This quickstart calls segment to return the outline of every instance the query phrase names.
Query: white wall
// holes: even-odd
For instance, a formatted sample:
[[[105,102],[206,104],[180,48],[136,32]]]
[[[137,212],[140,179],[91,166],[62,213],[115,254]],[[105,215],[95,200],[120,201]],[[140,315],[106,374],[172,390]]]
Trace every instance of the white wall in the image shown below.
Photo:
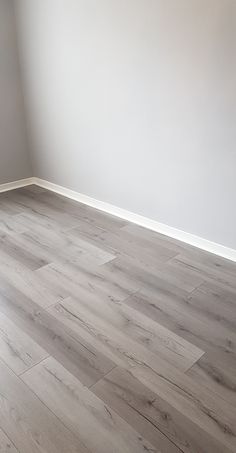
[[[31,172],[26,135],[26,128],[21,86],[20,81],[19,65],[17,53],[16,35],[13,4],[13,0],[0,0],[0,184],[13,181],[31,176]]]
[[[31,122],[32,154],[35,175],[158,221],[236,249],[236,150],[236,0],[16,0],[22,63],[27,94],[28,114]]]

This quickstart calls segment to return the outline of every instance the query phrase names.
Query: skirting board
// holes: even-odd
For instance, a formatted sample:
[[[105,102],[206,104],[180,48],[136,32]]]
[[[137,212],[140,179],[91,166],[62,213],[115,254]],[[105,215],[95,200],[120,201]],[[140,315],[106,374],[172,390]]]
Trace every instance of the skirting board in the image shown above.
[[[74,200],[125,220],[167,236],[183,242],[208,252],[236,262],[236,250],[224,246],[199,237],[189,233],[182,231],[159,222],[131,212],[102,201],[97,200],[88,196],[36,177],[34,177],[0,185],[0,193],[29,185],[34,184]]]
[[[224,246],[185,232],[174,228],[156,221],[123,209],[102,201],[97,200],[88,196],[47,181],[38,178],[34,178],[34,184],[79,202],[90,206],[133,223],[183,242],[203,250],[230,260],[236,262],[236,250]]]
[[[27,178],[11,182],[3,184],[0,184],[0,193],[12,190],[23,187],[33,184],[35,184],[35,178],[31,177],[29,178]]]

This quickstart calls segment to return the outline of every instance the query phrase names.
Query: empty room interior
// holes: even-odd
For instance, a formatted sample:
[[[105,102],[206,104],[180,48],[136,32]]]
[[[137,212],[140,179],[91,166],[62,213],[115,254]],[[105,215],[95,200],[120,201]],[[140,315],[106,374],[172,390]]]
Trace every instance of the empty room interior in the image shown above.
[[[0,0],[0,453],[236,453],[236,0]]]

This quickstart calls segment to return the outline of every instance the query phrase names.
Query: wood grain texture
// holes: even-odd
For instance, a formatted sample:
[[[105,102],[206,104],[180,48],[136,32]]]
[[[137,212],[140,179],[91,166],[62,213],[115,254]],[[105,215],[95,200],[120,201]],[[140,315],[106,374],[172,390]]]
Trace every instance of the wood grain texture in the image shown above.
[[[51,355],[54,357],[78,377],[81,381],[89,386],[93,384],[105,374],[113,368],[113,362],[90,344],[78,336],[75,339],[73,333],[57,320],[49,313],[42,309],[8,284],[4,283],[2,279],[0,282],[0,310],[13,320],[20,328]]]
[[[11,235],[6,235],[0,238],[0,247],[2,252],[6,252],[4,253],[10,256],[9,257],[14,259],[20,264],[22,264],[31,270],[35,270],[39,268],[48,264],[48,261],[41,256],[35,255],[28,243],[23,245],[20,239],[23,236]]]
[[[20,453],[68,453],[68,445],[70,453],[90,453],[78,438],[74,436],[42,402],[37,397],[30,389],[3,364],[0,361],[0,389],[1,387],[0,422],[1,428],[15,446]]]
[[[171,405],[163,398],[158,393],[158,389],[154,392],[137,379],[133,377],[131,373],[122,369],[116,368],[96,384],[93,386],[92,391],[101,398],[112,408],[143,434],[156,446],[160,446],[165,451],[171,452],[172,451],[197,452],[204,451],[215,453],[225,451],[205,430],[193,424],[191,420]]]
[[[113,451],[124,453],[128,453],[133,450],[138,453],[153,452],[158,451],[138,433],[133,430],[130,426],[101,400],[95,396],[92,392],[80,383],[57,362],[53,359],[49,358],[23,375],[23,379],[28,385],[39,397],[62,421],[65,425],[81,438],[83,442],[92,453],[109,453]]]
[[[0,453],[18,453],[17,449],[15,447],[3,431],[0,428]]]
[[[22,373],[48,356],[48,353],[35,342],[32,338],[19,328],[10,320],[2,312],[0,315],[0,356],[3,361],[18,375]]]
[[[137,360],[143,361],[151,366],[155,367],[154,356],[162,358],[168,362],[173,364],[178,368],[184,371],[190,368],[205,352],[202,351],[164,327],[157,323],[152,321],[137,311],[127,306],[121,302],[110,300],[106,302],[102,299],[87,296],[83,299],[67,299],[52,307],[48,310],[57,318],[76,331],[78,326],[87,332],[91,332],[91,344],[96,340],[116,351],[120,351],[123,344],[123,355],[125,360],[128,355],[129,351],[126,351],[128,342],[129,343],[130,352],[133,344],[133,357]]]
[[[188,295],[179,293],[174,294],[172,291],[162,288],[158,295],[151,289],[143,289],[130,297],[125,302],[148,316],[152,319],[161,323],[179,335],[185,338],[189,341],[205,351],[210,353],[214,350],[223,356],[230,356],[233,364],[235,359],[236,337],[235,332],[230,330],[220,323],[202,314],[202,310],[192,306],[191,302]]]
[[[211,437],[217,441],[220,447],[220,451],[234,451],[236,447],[236,408],[232,405],[225,402],[221,397],[217,398],[215,393],[211,392],[203,386],[192,380],[185,374],[185,375],[166,367],[164,371],[160,364],[160,372],[154,372],[149,368],[139,366],[130,370],[132,374],[151,390],[156,393],[177,410],[183,414]],[[211,445],[209,441],[209,446],[207,451],[215,451]]]
[[[7,233],[11,234],[18,233],[22,233],[26,231],[26,227],[23,226],[18,220],[17,216],[11,216],[7,214],[5,215],[2,213],[1,212],[0,229],[1,233]]]
[[[162,235],[124,221],[36,186],[29,186],[0,194],[0,453],[180,453],[234,453],[236,449],[236,264]]]
[[[183,255],[181,254],[171,260],[170,266],[173,266],[173,268],[183,269],[191,275],[199,276],[205,281],[213,281],[220,286],[226,289],[228,288],[236,292],[236,285],[235,274],[232,270],[226,269],[222,264],[222,267],[210,265],[204,261],[202,262],[198,257],[197,261],[193,256]]]
[[[211,352],[213,353],[207,353],[197,362],[189,369],[187,373],[194,381],[199,383],[199,385],[203,385],[209,389],[210,391],[215,393],[218,398],[219,394],[221,397],[236,407],[236,382],[235,377],[236,359],[232,360],[232,356],[224,356],[216,351]]]
[[[56,288],[46,284],[46,282],[41,279],[39,274],[30,270],[22,264],[20,264],[13,258],[1,251],[0,272],[0,277],[4,278],[11,286],[12,284],[14,288],[19,291],[34,302],[44,308],[54,304],[62,299],[63,299],[63,293],[59,291],[56,291]]]

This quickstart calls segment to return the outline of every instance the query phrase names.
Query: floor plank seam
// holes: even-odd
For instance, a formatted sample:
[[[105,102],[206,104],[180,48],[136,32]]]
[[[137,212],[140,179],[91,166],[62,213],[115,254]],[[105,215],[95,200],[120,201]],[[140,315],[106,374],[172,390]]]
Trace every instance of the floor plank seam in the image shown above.
[[[26,369],[26,370],[19,374],[15,374],[19,377],[22,377],[24,374],[31,370],[38,365],[42,363],[52,355],[49,354],[42,359],[36,363],[34,364],[30,367]]]
[[[92,390],[95,385],[96,387],[96,383],[97,384],[101,381],[109,376],[109,374],[117,368],[118,368],[118,365],[115,364],[114,367],[102,376],[95,382],[89,386],[85,386],[90,390]]]
[[[47,409],[59,422],[61,424],[66,428],[66,430],[70,431],[70,432],[73,436],[77,437],[78,441],[83,445],[86,450],[87,453],[90,453],[89,449],[86,446],[81,440],[79,436],[74,433],[70,427],[66,424],[64,422],[60,417],[58,417],[56,413],[42,400],[33,389],[26,384],[22,378],[22,374],[21,376],[16,376],[20,379],[24,386],[26,386],[29,392],[33,393],[35,397],[39,400],[42,405],[47,408]],[[51,357],[50,355],[49,357]]]
[[[16,451],[16,453],[20,453],[19,449],[18,449],[12,439],[10,439],[9,435],[8,435],[1,425],[0,424],[0,428],[5,435],[8,440],[9,438],[9,440],[12,444],[14,447]],[[0,446],[1,448],[1,444]],[[4,451],[3,453],[5,453]]]
[[[175,446],[177,447],[180,452],[184,453],[184,449],[183,451],[173,440],[169,438],[167,434],[160,429],[160,427],[156,426],[155,423],[153,423],[140,411],[139,411],[134,407],[128,403],[127,404],[127,405],[146,421],[151,425],[167,439],[171,443]],[[93,387],[96,387],[97,384],[104,379],[106,379],[112,371],[116,368],[121,368],[117,366],[109,372],[102,378],[96,383],[94,384],[90,387],[90,390],[93,391]],[[120,416],[119,412],[113,408],[112,410],[119,416]],[[95,393],[94,393],[95,395],[97,394]]]

